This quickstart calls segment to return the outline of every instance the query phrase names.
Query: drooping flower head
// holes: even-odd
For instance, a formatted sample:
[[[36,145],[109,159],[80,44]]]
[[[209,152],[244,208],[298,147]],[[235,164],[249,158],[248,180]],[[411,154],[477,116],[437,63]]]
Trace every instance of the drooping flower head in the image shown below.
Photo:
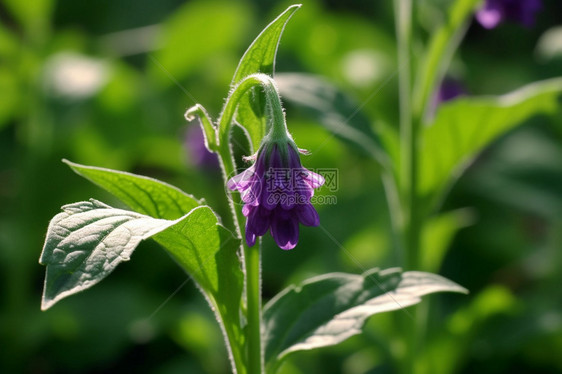
[[[527,27],[533,26],[535,22],[535,13],[539,11],[542,7],[542,3],[541,0],[486,0],[482,8],[477,11],[476,16],[477,21],[484,27],[488,29],[495,28],[497,25],[506,20],[514,21],[522,24]]]
[[[239,191],[244,204],[242,212],[247,218],[245,229],[246,242],[250,247],[255,244],[257,237],[265,235],[269,231],[280,248],[287,250],[294,248],[297,244],[299,237],[299,223],[308,226],[318,226],[320,217],[310,202],[315,188],[319,188],[324,182],[324,177],[308,170],[301,165],[299,150],[288,134],[286,136],[272,140],[269,136],[265,138],[255,157],[255,163],[249,168],[229,180],[227,184],[229,189]]]

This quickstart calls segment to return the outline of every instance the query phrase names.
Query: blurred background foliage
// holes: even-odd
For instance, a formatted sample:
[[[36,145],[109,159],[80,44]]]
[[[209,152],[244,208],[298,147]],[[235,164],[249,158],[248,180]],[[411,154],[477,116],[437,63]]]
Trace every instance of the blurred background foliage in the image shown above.
[[[252,40],[289,2],[284,1],[122,0],[75,1],[67,0],[0,0],[0,326],[0,373],[227,373],[229,368],[220,332],[204,300],[187,276],[150,240],[139,247],[132,261],[119,267],[105,282],[42,313],[39,309],[44,270],[37,262],[49,219],[57,213],[62,205],[92,197],[117,205],[111,197],[72,173],[60,160],[64,157],[79,163],[125,170],[162,179],[206,200],[224,217],[228,216],[220,174],[213,163],[198,163],[188,140],[184,110],[198,101],[217,117],[239,58]],[[562,117],[558,116],[533,118],[486,150],[454,187],[424,239],[424,248],[447,251],[444,263],[433,270],[469,288],[471,295],[434,295],[425,309],[429,321],[420,365],[430,365],[436,373],[562,373],[562,207]],[[263,265],[264,296],[266,300],[292,282],[332,270],[358,273],[368,268],[397,266],[398,261],[389,238],[388,214],[377,166],[356,146],[339,140],[288,102],[289,126],[299,146],[313,152],[303,161],[308,168],[338,168],[338,188],[320,193],[337,196],[337,204],[318,205],[323,229],[303,227],[299,247],[289,252],[279,250],[269,237],[264,240]],[[360,111],[353,118],[367,121],[376,132],[397,125],[397,66],[391,1],[306,1],[287,26],[277,57],[277,72],[304,72],[321,76],[350,96]],[[533,28],[507,23],[488,31],[473,21],[448,73],[461,83],[468,95],[501,94],[536,80],[557,76],[562,72],[561,2],[546,0]],[[283,373],[392,373],[387,356],[402,348],[395,344],[396,326],[391,313],[372,317],[364,334],[333,348],[295,355],[284,368]],[[420,46],[443,17],[449,0],[416,1],[416,38]]]

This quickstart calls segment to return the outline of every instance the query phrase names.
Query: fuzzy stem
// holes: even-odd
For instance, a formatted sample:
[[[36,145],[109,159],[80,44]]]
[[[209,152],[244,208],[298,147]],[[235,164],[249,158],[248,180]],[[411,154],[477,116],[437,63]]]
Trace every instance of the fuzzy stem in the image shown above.
[[[237,234],[242,239],[241,243],[245,278],[246,294],[246,316],[247,320],[246,333],[246,365],[247,373],[254,374],[259,374],[263,372],[263,355],[261,343],[261,325],[262,321],[261,298],[261,240],[258,246],[250,247],[245,243],[242,227],[245,218],[242,213],[234,204],[234,196],[229,199]],[[221,115],[218,126],[218,152],[222,167],[225,183],[235,172],[235,163],[230,144],[230,131],[238,104],[241,98],[253,87],[260,86],[264,89],[268,103],[269,113],[277,123],[280,119],[284,124],[284,117],[277,88],[271,77],[263,74],[255,74],[247,77],[234,87],[229,96]],[[273,136],[277,135],[278,129],[274,125],[270,131]]]
[[[259,374],[263,372],[263,358],[261,342],[261,325],[262,321],[261,296],[261,240],[259,240],[259,244],[253,247],[245,246],[246,289],[247,295],[247,336],[248,342],[247,346],[248,352],[248,372],[251,374]]]

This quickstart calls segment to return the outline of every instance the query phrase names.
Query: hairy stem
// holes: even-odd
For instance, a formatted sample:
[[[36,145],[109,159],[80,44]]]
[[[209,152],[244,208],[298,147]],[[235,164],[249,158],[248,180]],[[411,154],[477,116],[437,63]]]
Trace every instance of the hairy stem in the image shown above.
[[[234,204],[234,195],[229,201],[237,234],[242,240],[242,251],[246,293],[246,316],[247,320],[246,331],[246,372],[252,374],[259,374],[263,372],[263,355],[261,343],[261,325],[262,321],[261,298],[261,240],[259,246],[248,247],[244,239],[244,231],[242,227],[245,218],[242,213],[241,209]],[[230,145],[230,131],[238,104],[241,98],[253,87],[260,86],[264,89],[272,116],[276,118],[284,116],[275,84],[270,76],[260,74],[249,76],[240,82],[231,92],[221,115],[218,126],[218,152],[222,167],[225,183],[236,171],[235,162]]]
[[[248,342],[247,346],[248,352],[248,372],[252,374],[254,373],[261,374],[263,371],[263,359],[261,343],[261,325],[262,321],[261,298],[261,240],[259,240],[259,244],[253,247],[245,246],[246,289],[247,295],[247,330],[248,328],[247,336]]]

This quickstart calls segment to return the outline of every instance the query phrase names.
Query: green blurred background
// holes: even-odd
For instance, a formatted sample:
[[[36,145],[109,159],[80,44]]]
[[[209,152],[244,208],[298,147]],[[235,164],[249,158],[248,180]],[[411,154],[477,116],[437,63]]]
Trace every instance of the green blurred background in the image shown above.
[[[189,279],[157,245],[149,241],[140,245],[131,261],[120,266],[109,278],[89,291],[64,300],[46,312],[39,311],[44,269],[37,262],[49,220],[62,205],[92,197],[119,206],[119,202],[71,172],[61,159],[144,174],[172,183],[210,204],[225,218],[228,213],[219,171],[215,167],[195,165],[185,140],[188,127],[182,113],[197,101],[216,119],[240,56],[263,27],[291,3],[280,1],[85,0],[0,0],[0,373],[228,373],[229,367],[220,332],[205,301]],[[469,296],[449,295],[432,296],[422,360],[432,363],[436,373],[562,373],[562,152],[562,117],[558,116],[533,118],[485,151],[454,187],[443,208],[449,218],[434,221],[435,228],[424,244],[449,247],[443,266],[434,270],[470,289]],[[399,266],[388,236],[388,216],[378,168],[354,146],[338,140],[310,118],[288,104],[289,126],[299,146],[313,152],[302,161],[310,168],[338,168],[338,191],[323,191],[337,196],[337,204],[317,206],[324,229],[303,228],[299,247],[287,252],[279,250],[268,236],[264,241],[263,262],[264,299],[270,298],[288,284],[328,271],[362,272],[366,268]],[[353,98],[375,130],[397,123],[397,69],[391,1],[306,1],[290,22],[281,41],[276,67],[278,72],[303,72],[321,75]],[[534,28],[509,23],[488,31],[473,22],[449,71],[471,95],[504,93],[530,82],[562,74],[562,2],[545,0]],[[284,368],[283,373],[392,373],[388,356],[397,349],[392,314],[372,317],[364,334],[333,348],[295,355]],[[440,22],[449,0],[416,1],[417,38],[423,41],[432,27]]]

